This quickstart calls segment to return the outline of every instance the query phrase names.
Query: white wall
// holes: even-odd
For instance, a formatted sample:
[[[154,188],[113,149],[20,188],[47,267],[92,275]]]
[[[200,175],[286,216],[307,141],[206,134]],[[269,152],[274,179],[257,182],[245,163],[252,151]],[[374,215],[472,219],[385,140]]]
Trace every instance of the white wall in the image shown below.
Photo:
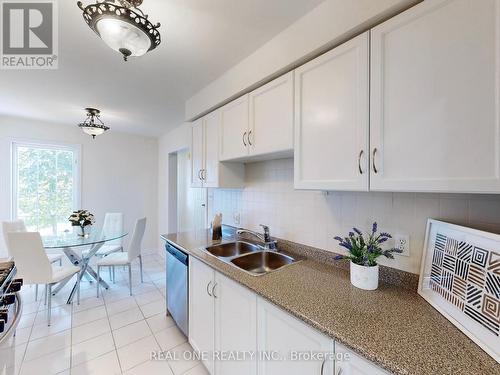
[[[434,218],[493,232],[500,233],[500,195],[433,194],[397,193],[375,193],[333,192],[297,191],[293,187],[293,159],[277,160],[247,164],[246,169],[245,188],[240,190],[209,189],[209,219],[214,213],[222,212],[224,223],[234,225],[233,217],[234,213],[240,213],[241,219],[240,226],[260,231],[259,223],[270,225],[271,235],[319,248],[337,252],[341,251],[333,237],[339,235],[346,235],[350,228],[355,226],[367,231],[376,220],[380,229],[395,234],[410,234],[410,257],[397,256],[395,260],[383,260],[382,264],[419,274],[420,263],[424,240],[426,222],[428,218]]]
[[[282,73],[290,70],[307,60],[341,43],[372,26],[382,19],[395,14],[422,0],[326,0],[276,36],[212,83],[201,90],[186,102],[185,119],[190,120],[235,97]]]
[[[148,221],[147,228],[143,244],[145,250],[157,251],[158,239],[157,221],[158,203],[158,142],[156,138],[143,137],[110,131],[94,140],[75,126],[66,126],[42,123],[20,118],[0,116],[0,221],[10,220],[10,138],[21,138],[78,144],[82,147],[82,156],[81,207],[94,212],[99,226],[102,222],[105,212],[123,212],[125,217],[125,228],[131,232],[135,219],[146,215]],[[6,255],[3,239],[0,239],[0,258]]]
[[[158,173],[158,234],[164,234],[169,233],[169,229],[176,226],[169,222],[175,219],[169,216],[169,209],[175,202],[169,202],[169,190],[175,189],[176,181],[170,181],[169,176],[169,154],[191,147],[191,128],[189,122],[181,125],[159,138],[158,145],[159,154]],[[163,247],[163,241],[158,238],[158,249]],[[177,196],[173,194],[172,198]],[[163,254],[162,250],[159,254]]]

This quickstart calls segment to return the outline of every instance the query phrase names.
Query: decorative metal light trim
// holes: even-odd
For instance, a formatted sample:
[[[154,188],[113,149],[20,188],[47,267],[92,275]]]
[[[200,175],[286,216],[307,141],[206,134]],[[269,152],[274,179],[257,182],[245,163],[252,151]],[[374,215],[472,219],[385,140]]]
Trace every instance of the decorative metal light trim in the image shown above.
[[[148,19],[148,15],[144,14],[138,7],[142,4],[143,0],[106,0],[102,1],[96,0],[96,3],[84,7],[81,1],[76,2],[78,6],[83,12],[83,18],[90,28],[101,38],[96,26],[101,19],[117,19],[128,23],[138,28],[149,37],[151,44],[148,52],[156,48],[161,42],[161,37],[158,28],[162,25],[159,23],[153,24]],[[119,49],[126,62],[131,53],[128,49],[124,49]],[[121,5],[114,5],[118,3]]]
[[[104,124],[100,118],[100,110],[93,108],[84,108],[87,113],[87,117],[83,122],[78,125],[85,133],[91,135],[94,140],[96,135],[100,135],[111,128]]]

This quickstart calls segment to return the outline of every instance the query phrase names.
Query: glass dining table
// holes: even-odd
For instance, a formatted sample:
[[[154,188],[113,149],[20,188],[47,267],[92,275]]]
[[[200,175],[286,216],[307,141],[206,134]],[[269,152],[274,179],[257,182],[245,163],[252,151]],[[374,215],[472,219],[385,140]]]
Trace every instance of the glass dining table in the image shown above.
[[[93,268],[89,265],[90,260],[103,245],[107,242],[119,239],[124,237],[129,233],[123,232],[106,233],[93,227],[92,232],[84,237],[79,236],[76,232],[64,232],[59,235],[42,236],[43,245],[46,250],[51,249],[61,249],[65,254],[74,266],[80,267],[81,270],[68,298],[67,303],[71,305],[82,277],[86,277],[90,280],[94,279],[96,282],[100,282],[102,287],[109,290],[109,286],[102,278],[98,278],[97,274]],[[52,295],[56,294],[68,283],[71,278],[62,281],[53,291]]]

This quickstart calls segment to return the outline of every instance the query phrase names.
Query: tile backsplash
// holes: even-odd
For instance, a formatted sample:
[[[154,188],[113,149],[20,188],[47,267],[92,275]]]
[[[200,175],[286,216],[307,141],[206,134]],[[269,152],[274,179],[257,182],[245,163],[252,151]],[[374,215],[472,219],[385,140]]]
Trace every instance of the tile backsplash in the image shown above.
[[[410,256],[396,256],[395,260],[383,259],[380,263],[388,266],[415,273],[419,272],[427,218],[434,218],[493,232],[500,233],[500,195],[445,194],[350,192],[326,192],[293,190],[293,159],[280,159],[246,164],[245,189],[209,189],[209,219],[217,212],[223,213],[223,223],[260,231],[259,223],[269,225],[273,236],[331,251],[342,252],[332,237],[346,234],[353,225],[368,231],[373,221],[378,221],[380,229],[394,234],[410,235]],[[240,221],[235,220],[238,214]]]

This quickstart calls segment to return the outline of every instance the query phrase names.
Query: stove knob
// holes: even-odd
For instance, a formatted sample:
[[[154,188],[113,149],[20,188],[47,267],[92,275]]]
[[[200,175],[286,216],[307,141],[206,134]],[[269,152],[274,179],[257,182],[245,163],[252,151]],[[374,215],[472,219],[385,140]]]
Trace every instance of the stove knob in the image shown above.
[[[8,321],[8,315],[7,310],[2,310],[4,311],[0,311],[0,321],[4,321],[4,323],[7,323]]]
[[[5,322],[2,320],[0,320],[0,333],[2,333],[4,331],[5,327]]]
[[[21,278],[17,279],[14,279],[13,282],[18,283],[20,283],[21,287],[23,284],[23,279]]]
[[[12,282],[8,288],[7,287],[6,293],[12,293],[20,291],[22,284],[22,283],[14,281],[15,282]]]
[[[12,295],[4,295],[1,302],[0,301],[0,305],[10,305],[14,303],[15,301],[15,295],[11,294]]]

